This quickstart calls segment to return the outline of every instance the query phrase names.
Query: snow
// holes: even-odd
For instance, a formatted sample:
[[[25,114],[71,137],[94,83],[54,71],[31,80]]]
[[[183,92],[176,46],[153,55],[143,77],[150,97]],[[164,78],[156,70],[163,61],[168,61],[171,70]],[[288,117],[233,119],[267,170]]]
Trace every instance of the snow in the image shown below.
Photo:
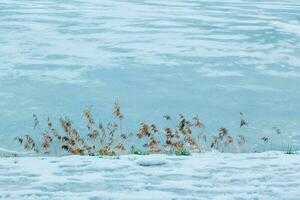
[[[76,156],[54,157],[0,157],[0,199],[122,199],[239,199],[297,199],[300,194],[300,154],[290,155],[274,151],[272,152],[236,154],[211,152],[200,154],[194,154],[190,156],[150,155],[126,155],[118,157],[96,157]]]

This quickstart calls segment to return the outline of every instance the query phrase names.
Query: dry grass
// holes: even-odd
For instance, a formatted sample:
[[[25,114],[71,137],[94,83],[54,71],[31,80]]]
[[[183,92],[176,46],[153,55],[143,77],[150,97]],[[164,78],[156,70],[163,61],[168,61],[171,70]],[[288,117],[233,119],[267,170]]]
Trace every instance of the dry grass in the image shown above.
[[[41,138],[35,139],[29,135],[15,138],[18,143],[23,146],[24,150],[30,152],[34,152],[41,155],[47,154],[58,155],[72,154],[77,155],[88,155],[92,156],[99,155],[112,156],[126,154],[165,154],[188,155],[192,152],[203,152],[209,148],[221,152],[230,152],[235,153],[240,152],[244,152],[246,147],[246,140],[244,135],[239,135],[235,138],[231,136],[228,130],[224,127],[220,128],[217,135],[212,138],[211,142],[208,142],[207,138],[204,132],[205,126],[197,115],[190,120],[180,113],[177,123],[175,119],[167,114],[162,117],[167,121],[172,121],[172,124],[178,124],[174,127],[166,127],[160,128],[155,124],[148,124],[144,122],[140,124],[139,130],[135,132],[127,132],[123,130],[124,116],[122,112],[119,103],[115,103],[113,115],[116,121],[105,124],[100,123],[96,124],[90,108],[84,111],[83,115],[86,121],[87,133],[81,133],[76,129],[68,118],[60,118],[59,123],[61,127],[58,129],[54,127],[52,121],[48,117],[47,126],[44,131],[40,125],[40,121],[36,115],[33,115],[34,123],[34,128],[41,133]],[[240,128],[246,128],[248,124],[243,117],[243,113],[240,113],[241,118],[240,123]],[[268,137],[261,137],[264,144],[268,143]],[[280,135],[280,130],[276,128],[276,133]]]

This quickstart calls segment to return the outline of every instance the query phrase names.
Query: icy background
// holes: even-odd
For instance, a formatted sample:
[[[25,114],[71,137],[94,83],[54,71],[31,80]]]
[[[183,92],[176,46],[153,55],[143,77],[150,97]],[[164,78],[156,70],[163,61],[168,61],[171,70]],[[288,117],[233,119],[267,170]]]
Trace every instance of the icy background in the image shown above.
[[[235,134],[239,134],[239,111],[244,112],[250,127],[247,133],[254,144],[256,138],[268,134],[273,126],[280,127],[292,144],[300,144],[300,24],[300,2],[296,0],[243,0],[222,0],[216,1],[202,0],[65,0],[0,0],[0,147],[12,147],[14,135],[32,133],[32,114],[35,113],[44,119],[48,116],[54,119],[66,115],[78,124],[82,123],[81,114],[83,109],[92,104],[96,117],[103,121],[111,120],[114,100],[119,100],[126,118],[128,129],[134,130],[141,121],[162,123],[162,115],[183,113],[187,115],[199,113],[205,124],[209,134],[215,133],[220,126],[226,126]]]

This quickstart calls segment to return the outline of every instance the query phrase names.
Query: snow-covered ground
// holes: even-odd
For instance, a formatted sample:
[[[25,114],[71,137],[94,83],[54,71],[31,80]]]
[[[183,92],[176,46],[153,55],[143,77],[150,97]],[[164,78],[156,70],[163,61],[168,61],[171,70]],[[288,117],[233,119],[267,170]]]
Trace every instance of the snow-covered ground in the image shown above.
[[[107,158],[74,156],[58,157],[18,157],[0,158],[0,199],[128,199],[245,199],[299,199],[300,193],[300,155],[287,155],[280,152],[266,152],[264,153],[230,154],[212,153],[195,154],[187,157],[159,155],[139,156],[135,155],[121,156],[117,158]]]

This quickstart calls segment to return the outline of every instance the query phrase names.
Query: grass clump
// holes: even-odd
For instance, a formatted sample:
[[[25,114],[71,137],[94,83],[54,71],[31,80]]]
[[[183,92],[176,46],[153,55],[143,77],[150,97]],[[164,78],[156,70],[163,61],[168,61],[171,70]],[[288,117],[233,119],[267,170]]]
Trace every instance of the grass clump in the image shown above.
[[[41,137],[37,139],[30,135],[25,135],[21,137],[16,137],[15,140],[28,152],[33,152],[40,155],[62,155],[67,154],[97,156],[113,156],[125,154],[135,154],[139,155],[156,154],[166,154],[170,153],[178,155],[190,155],[191,151],[203,152],[206,138],[203,132],[204,126],[197,115],[190,121],[180,114],[178,125],[174,127],[165,127],[160,129],[156,124],[148,124],[144,122],[140,123],[140,127],[138,131],[128,133],[123,130],[124,116],[118,103],[115,103],[113,114],[115,121],[104,124],[100,123],[96,124],[90,108],[82,112],[86,122],[87,134],[80,133],[74,126],[71,120],[65,117],[59,119],[60,128],[55,128],[52,122],[48,117],[46,129],[42,129],[37,115],[33,115],[34,121],[34,129],[38,130]],[[163,118],[167,121],[172,121],[172,117],[166,114]]]
[[[163,119],[174,126],[159,127],[154,123],[141,122],[138,131],[129,132],[124,129],[124,116],[122,112],[119,103],[115,103],[113,113],[114,121],[106,123],[96,123],[90,107],[83,111],[83,116],[86,122],[86,129],[84,132],[77,129],[69,118],[63,117],[59,119],[59,128],[55,127],[49,117],[46,125],[43,129],[37,115],[33,115],[34,125],[34,129],[40,133],[40,138],[35,138],[28,134],[14,139],[28,152],[33,152],[39,155],[67,155],[71,154],[76,155],[101,156],[116,156],[126,154],[146,155],[151,154],[172,154],[180,156],[187,156],[194,152],[203,152],[206,150],[214,150],[220,152],[230,152],[234,153],[246,151],[246,139],[243,133],[233,137],[228,129],[222,126],[217,133],[209,141],[204,133],[205,127],[198,115],[188,120],[183,114],[180,114],[177,120],[169,115],[164,115]],[[241,117],[239,126],[242,130],[249,126],[244,118],[243,113],[239,113]],[[263,144],[264,150],[269,141],[269,137],[265,136],[260,139]],[[296,152],[292,146],[288,146],[285,154],[294,154]],[[280,129],[275,128],[276,134],[282,138]]]
[[[285,154],[292,155],[296,154],[296,149],[292,147],[294,146],[292,146],[288,145],[286,150],[284,152]]]

